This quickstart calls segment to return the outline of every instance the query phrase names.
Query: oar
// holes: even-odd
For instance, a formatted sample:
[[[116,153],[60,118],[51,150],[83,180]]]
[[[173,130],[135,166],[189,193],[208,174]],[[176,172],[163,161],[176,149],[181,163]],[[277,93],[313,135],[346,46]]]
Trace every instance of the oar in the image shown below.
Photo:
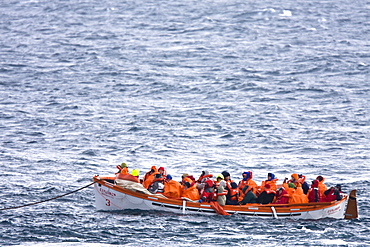
[[[212,208],[217,214],[222,215],[231,215],[225,211],[219,204],[217,201],[211,201],[210,204]]]
[[[350,193],[349,197],[345,214],[345,219],[354,219],[358,218],[357,200],[356,197],[356,190],[352,190]]]

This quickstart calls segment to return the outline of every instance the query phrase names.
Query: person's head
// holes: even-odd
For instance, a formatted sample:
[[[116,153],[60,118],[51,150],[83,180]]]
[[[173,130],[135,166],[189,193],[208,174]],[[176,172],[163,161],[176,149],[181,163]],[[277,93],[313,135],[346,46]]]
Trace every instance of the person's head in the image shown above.
[[[185,182],[184,185],[184,187],[185,189],[190,188],[190,183],[189,182]]]
[[[206,187],[212,188],[214,185],[214,184],[213,180],[209,179],[208,179],[205,181]]]
[[[288,187],[291,188],[295,189],[296,187],[294,183],[290,183],[289,182]]]
[[[230,179],[230,173],[226,171],[224,171],[221,173],[223,176],[225,181],[231,180]]]
[[[325,179],[321,176],[317,176],[316,180],[318,180],[320,182],[324,180]]]
[[[163,174],[165,170],[164,167],[160,167],[158,170],[158,173],[159,171],[162,175]]]
[[[318,188],[319,183],[320,182],[316,179],[312,181],[311,188]]]
[[[268,177],[267,175],[268,179],[269,180],[275,179],[275,175],[272,173],[268,173]]]
[[[132,169],[131,175],[137,177],[139,177],[140,171],[139,169],[134,169],[133,171]]]
[[[121,163],[120,167],[123,168],[127,167],[129,166],[125,163]]]
[[[190,175],[186,173],[183,173],[182,175],[182,179],[186,178],[186,177]]]
[[[157,171],[157,170],[156,166],[152,166],[150,172],[151,174]]]
[[[283,192],[284,188],[282,187],[278,189],[277,192],[277,196],[279,196],[283,194]]]
[[[265,186],[265,189],[270,189],[271,188],[270,184],[265,184],[264,188]]]
[[[297,173],[295,173],[291,175],[291,178],[293,182],[298,181],[299,177]]]
[[[168,174],[166,177],[166,179],[169,180],[167,181],[172,180],[172,176]]]
[[[224,176],[222,174],[218,174],[216,177],[216,180],[219,182],[224,179]]]
[[[334,187],[337,189],[339,190],[337,191],[341,191],[342,189],[341,185],[339,184],[338,184]]]
[[[249,172],[243,172],[242,177],[243,175],[243,180],[246,181],[251,178],[251,173]]]

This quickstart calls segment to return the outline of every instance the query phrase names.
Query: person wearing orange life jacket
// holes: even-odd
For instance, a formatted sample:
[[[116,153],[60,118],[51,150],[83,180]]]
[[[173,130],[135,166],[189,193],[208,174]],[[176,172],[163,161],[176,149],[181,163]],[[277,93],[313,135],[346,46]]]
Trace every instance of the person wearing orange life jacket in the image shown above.
[[[226,197],[227,199],[226,201],[226,205],[238,205],[239,194],[238,185],[234,182],[232,182],[231,185],[231,189],[228,190],[228,193]]]
[[[148,191],[154,194],[157,193],[163,193],[164,191],[164,179],[160,173],[157,173],[154,178],[148,189]]]
[[[292,204],[297,203],[308,203],[308,198],[306,194],[304,194],[301,183],[298,183],[298,185],[295,190],[293,194],[290,197],[288,203]]]
[[[264,186],[264,190],[261,192],[257,198],[257,202],[261,204],[267,204],[272,203],[275,197],[276,192],[275,190],[271,190],[270,185],[271,184],[265,184]]]
[[[164,168],[165,167],[160,167],[159,169],[158,167],[158,171],[165,179],[167,175],[167,173]]]
[[[299,183],[300,183],[303,190],[304,194],[307,194],[309,189],[309,185],[305,181],[306,177],[304,175],[295,173],[291,175],[291,179],[290,182],[294,183],[297,188]]]
[[[186,182],[187,182],[191,183],[192,181],[188,176],[190,175],[187,173],[183,173],[181,178],[183,179],[180,181],[181,186],[182,185]]]
[[[235,181],[231,180],[230,173],[226,171],[224,171],[220,174],[222,174],[224,178],[224,180],[226,183],[226,189],[229,190],[231,189],[231,183]]]
[[[288,194],[288,204],[291,197],[295,192],[296,186],[295,184],[289,181],[289,183],[287,182],[288,180],[289,179],[285,178],[283,183],[282,186]]]
[[[319,176],[315,179],[318,180],[318,189],[322,197],[326,197],[325,196],[324,192],[327,190],[327,186],[324,184],[325,178],[321,176]]]
[[[118,165],[116,166],[118,170],[119,169],[117,173],[115,174],[119,173],[123,174],[127,174],[129,173],[128,166],[126,163],[121,163],[121,165]]]
[[[230,196],[232,196],[232,201],[229,201],[229,203],[233,203],[236,201],[234,200],[235,192],[233,188],[232,187],[232,183],[235,181],[231,180],[230,172],[224,171],[220,174],[222,174],[226,183],[226,187],[225,188],[228,192],[227,199],[227,203],[225,204],[228,204],[228,200],[230,200]],[[238,199],[238,197],[236,200],[237,203]]]
[[[216,191],[220,183],[224,178],[222,174],[219,174],[216,176],[216,180],[214,181],[215,187]],[[226,182],[225,184],[224,188],[226,186]]]
[[[181,197],[187,198],[188,199],[192,201],[198,201],[200,200],[200,196],[198,191],[195,185],[196,184],[192,185],[191,186],[189,182],[184,182],[184,184],[182,186],[182,190]]]
[[[261,193],[264,189],[266,184],[269,184],[270,185],[270,189],[274,191],[278,190],[277,189],[277,187],[276,183],[278,180],[273,173],[268,173],[267,180],[263,181],[262,182],[260,187],[259,188],[259,192]]]
[[[152,166],[150,171],[145,174],[143,180],[143,184],[144,188],[149,189],[149,187],[152,183],[156,174],[160,174],[159,173],[157,170],[156,166]]]
[[[252,191],[252,187],[249,187],[247,184],[242,190],[242,194],[240,194],[238,200],[240,205],[244,205],[250,203],[256,203],[257,201],[257,197]]]
[[[243,175],[243,179],[239,182],[238,188],[241,195],[245,193],[243,193],[243,188],[246,186],[250,187],[247,189],[251,190],[256,196],[258,187],[257,184],[252,180],[253,176],[253,173],[250,171],[247,172],[243,172],[242,177]]]
[[[170,198],[180,198],[182,190],[181,184],[178,182],[174,180],[173,180],[171,175],[167,175],[165,180],[164,183],[164,190],[163,195]]]
[[[116,176],[116,181],[115,179],[116,184],[120,186],[122,185],[122,181],[118,181],[120,180],[124,180],[133,182],[138,183],[140,183],[139,176],[140,171],[139,169],[135,169],[130,173],[132,174],[126,173],[117,173]]]
[[[321,202],[322,200],[322,196],[319,190],[319,181],[317,180],[313,180],[315,181],[312,181],[311,187],[308,193],[308,198],[309,202]]]
[[[228,191],[226,189],[225,191],[226,183],[224,180],[221,180],[216,190],[215,189],[213,200],[218,202],[219,205],[222,206],[226,205],[226,196],[228,193]]]

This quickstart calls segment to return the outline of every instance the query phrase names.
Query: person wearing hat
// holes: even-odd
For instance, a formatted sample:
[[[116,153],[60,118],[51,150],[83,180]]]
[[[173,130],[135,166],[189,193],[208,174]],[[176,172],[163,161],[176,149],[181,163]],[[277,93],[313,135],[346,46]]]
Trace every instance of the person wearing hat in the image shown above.
[[[312,181],[311,187],[309,191],[308,196],[309,202],[321,202],[322,200],[322,196],[319,190],[319,181],[316,179]]]
[[[150,171],[147,172],[144,176],[143,180],[143,184],[144,188],[148,189],[149,187],[152,183],[157,173],[158,175],[159,173],[156,167],[157,166],[152,166]]]
[[[159,173],[155,174],[154,178],[148,189],[148,191],[154,194],[159,193],[163,193],[164,191],[164,180],[163,176]]]
[[[128,165],[125,163],[121,163],[121,165],[117,165],[116,167],[120,170],[116,173],[128,174],[129,170],[128,172]]]
[[[182,181],[180,182],[183,186],[185,182],[189,182],[190,185],[194,185],[196,182],[194,177],[192,176],[194,175],[190,175],[187,173],[183,173],[182,176]]]
[[[266,184],[269,184],[270,185],[270,189],[274,191],[278,190],[277,189],[277,185],[276,184],[278,180],[273,173],[268,173],[267,180],[262,181],[261,185],[258,189],[260,193],[264,190]]]
[[[165,179],[167,175],[167,173],[164,168],[165,167],[160,167],[159,169],[158,167],[158,171]]]
[[[164,181],[164,190],[163,195],[169,198],[176,198],[176,199],[180,198],[181,194],[182,188],[180,183],[174,180],[173,180],[171,175],[167,175],[165,180]]]
[[[287,194],[288,192],[289,200],[294,193],[295,193],[296,186],[293,182],[292,183],[290,179],[288,182],[288,178],[285,178],[283,182],[282,187],[286,190]]]
[[[198,189],[196,187],[195,182],[192,186],[189,182],[184,182],[183,186],[182,184],[182,189],[181,198],[185,198],[195,202],[200,200],[200,197]]]
[[[216,180],[214,181],[215,187],[216,191],[220,183],[224,178],[222,174],[218,174],[216,177]]]
[[[309,189],[309,186],[306,181],[305,183],[306,176],[305,176],[301,174],[294,173],[291,175],[291,179],[292,180],[288,181],[294,183],[297,188],[299,183],[300,185],[301,183],[301,186],[304,192],[304,194],[307,194]]]
[[[251,191],[256,195],[257,195],[258,186],[257,186],[256,182],[252,180],[253,175],[251,171],[247,171],[249,172],[243,172],[242,175],[243,179],[239,182],[238,187],[240,195],[244,195],[244,194],[243,190],[245,186],[248,186]],[[239,201],[241,200],[240,198]]]
[[[135,169],[130,173],[132,174],[126,173],[117,173],[116,176],[115,183],[120,186],[121,186],[126,183],[121,180],[129,181],[137,183],[140,183],[139,177],[139,173],[140,173],[139,169]]]

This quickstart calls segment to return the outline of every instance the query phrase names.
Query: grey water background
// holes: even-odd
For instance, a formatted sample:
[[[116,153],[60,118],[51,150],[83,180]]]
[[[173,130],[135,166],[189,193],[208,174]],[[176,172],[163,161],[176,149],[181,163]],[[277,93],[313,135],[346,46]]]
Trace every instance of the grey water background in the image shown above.
[[[226,169],[237,182],[244,171],[252,171],[257,184],[266,178],[268,172],[273,172],[281,181],[292,173],[303,173],[309,182],[319,175],[325,176],[328,187],[340,183],[346,193],[357,188],[360,219],[354,220],[334,220],[304,221],[248,218],[239,216],[188,216],[135,211],[109,212],[96,212],[92,187],[62,198],[38,205],[0,212],[0,245],[43,246],[201,246],[370,246],[369,180],[370,100],[370,2],[366,0],[259,1],[223,0],[203,1],[119,0],[3,0],[0,4],[0,179],[0,207],[5,208],[45,200],[77,189],[90,183],[94,174],[112,175],[120,162],[127,162],[131,168],[139,168],[142,176],[153,165],[164,166],[177,181],[185,171],[197,177],[204,169],[216,175]]]

